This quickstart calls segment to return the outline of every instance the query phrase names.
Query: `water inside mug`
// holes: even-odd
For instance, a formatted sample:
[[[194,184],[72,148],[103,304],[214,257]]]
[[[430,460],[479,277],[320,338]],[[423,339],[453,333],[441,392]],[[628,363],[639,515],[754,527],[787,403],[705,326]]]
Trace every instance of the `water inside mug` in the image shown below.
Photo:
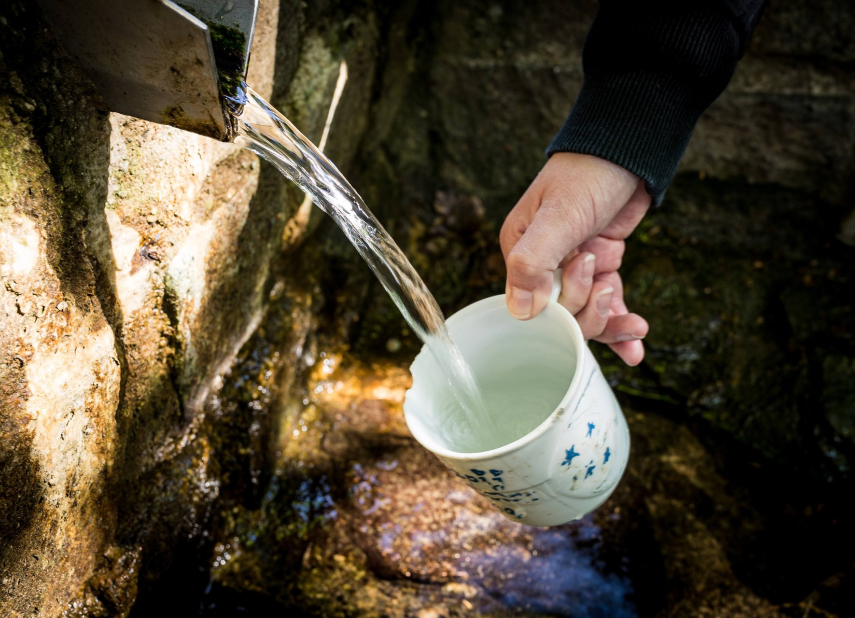
[[[495,438],[472,431],[457,409],[453,394],[443,382],[441,373],[432,358],[422,354],[413,365],[414,386],[407,399],[417,403],[411,407],[439,447],[459,453],[471,453],[488,451],[511,443],[533,431],[556,410],[570,386],[576,367],[576,352],[572,337],[557,314],[560,308],[548,309],[535,319],[523,323],[508,316],[503,297],[494,297],[470,307],[450,319],[448,323],[461,349],[469,360],[484,395],[485,406],[499,432]]]
[[[440,437],[443,446],[456,452],[467,453],[488,451],[511,443],[536,429],[557,407],[567,389],[567,384],[548,375],[537,375],[547,367],[527,367],[525,371],[512,370],[493,375],[481,382],[484,395],[485,408],[493,419],[498,430],[495,440],[481,434],[472,435],[466,423],[455,410],[459,405],[451,393],[444,393],[435,404],[438,416],[442,417]]]

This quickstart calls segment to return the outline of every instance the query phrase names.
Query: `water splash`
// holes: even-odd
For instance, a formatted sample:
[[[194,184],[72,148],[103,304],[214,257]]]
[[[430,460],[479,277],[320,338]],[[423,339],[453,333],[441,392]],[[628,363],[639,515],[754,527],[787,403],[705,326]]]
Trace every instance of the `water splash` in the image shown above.
[[[374,273],[417,336],[423,341],[447,376],[449,384],[466,416],[466,423],[457,427],[462,434],[454,441],[471,442],[473,435],[489,436],[492,443],[498,433],[486,411],[480,390],[469,366],[451,337],[438,304],[402,251],[367,207],[362,199],[330,160],[324,155],[281,114],[244,83],[235,99],[229,99],[236,137],[234,142],[254,152],[271,163],[289,179],[311,196],[315,204],[336,222]]]

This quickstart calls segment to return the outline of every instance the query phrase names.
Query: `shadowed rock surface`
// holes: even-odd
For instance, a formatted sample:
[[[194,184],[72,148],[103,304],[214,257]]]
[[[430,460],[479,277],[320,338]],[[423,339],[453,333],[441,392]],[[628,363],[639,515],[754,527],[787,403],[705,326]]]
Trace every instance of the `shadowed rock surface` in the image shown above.
[[[664,206],[650,213],[629,243],[623,269],[630,305],[651,320],[645,364],[629,370],[597,346],[597,353],[632,423],[633,451],[626,477],[607,505],[583,521],[551,530],[516,527],[453,478],[408,435],[400,407],[417,341],[342,234],[271,168],[232,146],[108,112],[57,43],[33,3],[9,2],[0,13],[0,615],[49,617],[278,616],[847,616],[855,612],[849,497],[855,487],[855,348],[851,285],[855,260],[855,38],[855,10],[847,4],[783,0],[770,6],[729,89],[703,117]],[[497,234],[503,218],[543,164],[543,151],[582,85],[581,48],[596,2],[299,2],[263,0],[249,81],[316,143],[331,119],[326,150],[408,254],[447,313],[505,288]],[[343,60],[348,77],[334,117],[327,118]]]

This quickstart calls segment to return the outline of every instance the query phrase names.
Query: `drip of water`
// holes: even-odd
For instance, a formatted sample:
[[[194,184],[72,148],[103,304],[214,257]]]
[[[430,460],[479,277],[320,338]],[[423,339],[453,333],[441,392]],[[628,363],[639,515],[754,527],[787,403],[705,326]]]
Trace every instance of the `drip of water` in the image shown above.
[[[495,442],[499,433],[487,413],[479,387],[469,366],[451,337],[438,304],[404,254],[334,164],[324,155],[282,115],[249,87],[243,85],[235,99],[229,99],[236,134],[235,143],[251,150],[274,165],[277,169],[311,196],[315,204],[336,222],[380,281],[412,329],[435,357],[445,373],[451,388],[466,417],[465,427],[458,425],[456,431],[470,435],[482,435]]]

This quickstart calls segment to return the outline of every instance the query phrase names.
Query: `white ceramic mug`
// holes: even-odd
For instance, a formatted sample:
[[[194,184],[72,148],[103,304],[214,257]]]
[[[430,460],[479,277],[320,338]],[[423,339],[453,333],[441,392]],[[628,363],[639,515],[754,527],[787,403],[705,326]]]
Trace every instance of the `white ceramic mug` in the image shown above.
[[[490,375],[535,366],[540,377],[554,385],[558,380],[567,387],[554,409],[536,428],[513,442],[488,451],[471,453],[456,452],[448,447],[441,430],[443,419],[437,417],[441,401],[447,401],[450,386],[431,353],[423,348],[411,366],[413,385],[406,395],[404,410],[406,421],[414,437],[475,490],[492,501],[510,520],[536,526],[558,525],[578,519],[600,506],[612,493],[626,468],[630,444],[628,426],[618,403],[589,348],[573,315],[556,302],[561,278],[557,276],[552,298],[546,309],[534,319],[520,322],[509,315],[504,295],[491,297],[470,305],[446,320],[449,330],[483,387]]]

